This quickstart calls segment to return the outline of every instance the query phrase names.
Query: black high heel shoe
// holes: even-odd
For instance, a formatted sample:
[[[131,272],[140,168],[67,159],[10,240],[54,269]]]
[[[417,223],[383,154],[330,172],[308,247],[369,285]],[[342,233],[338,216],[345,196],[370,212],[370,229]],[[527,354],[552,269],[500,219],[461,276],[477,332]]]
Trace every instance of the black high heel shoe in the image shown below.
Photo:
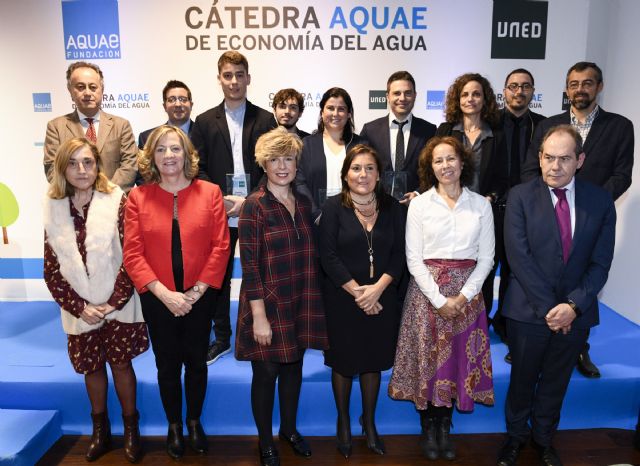
[[[359,418],[359,422],[362,428],[362,434],[366,436],[367,445],[370,450],[375,453],[379,455],[385,455],[386,451],[384,444],[381,439],[380,440],[374,425],[374,432],[370,435],[366,430],[363,423],[363,419],[362,414]]]
[[[352,443],[351,434],[349,431],[348,439],[345,443],[340,440],[340,428],[339,419],[337,422],[336,433],[337,449],[342,456],[347,459],[351,456],[352,452]]]

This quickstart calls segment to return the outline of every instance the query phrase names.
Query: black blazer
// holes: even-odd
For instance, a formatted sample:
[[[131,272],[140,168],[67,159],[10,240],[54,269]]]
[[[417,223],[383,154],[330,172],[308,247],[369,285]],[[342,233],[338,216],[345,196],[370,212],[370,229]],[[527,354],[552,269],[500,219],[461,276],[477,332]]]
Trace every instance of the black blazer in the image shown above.
[[[138,143],[138,148],[142,150],[143,149],[150,134],[153,130],[157,128],[158,127],[155,127],[144,131],[139,134]],[[191,139],[192,128],[193,130],[194,121],[190,119],[188,134],[187,134]]]
[[[509,181],[508,176],[506,145],[503,130],[496,128],[491,128],[493,134],[493,138],[486,138],[482,143],[482,152],[480,165],[479,182],[479,194],[484,196],[491,195],[494,201],[503,198],[507,190]],[[457,131],[453,131],[453,124],[445,122],[438,127],[436,136],[452,136],[463,142],[463,133]]]
[[[575,228],[570,255],[567,264],[563,260],[561,238],[549,189],[540,176],[532,180],[514,187],[510,191],[505,214],[505,243],[507,256],[511,269],[511,275],[502,312],[504,316],[518,321],[546,325],[544,317],[554,306],[572,300],[578,307],[580,314],[572,323],[572,327],[585,329],[599,324],[597,295],[606,282],[614,253],[616,213],[612,198],[604,189],[576,178],[575,191]]]
[[[615,201],[631,186],[634,157],[634,131],[632,122],[623,116],[613,113],[607,112],[600,108],[587,137],[583,145],[586,156],[584,164],[575,176],[579,179],[585,180],[600,186],[610,193]],[[539,149],[544,135],[550,128],[563,124],[570,124],[570,111],[565,112],[548,118],[540,123],[535,131],[534,138],[529,148],[526,161],[522,168],[521,178],[524,182],[540,175],[539,160]]]
[[[297,172],[295,182],[298,192],[312,200],[312,210],[314,220],[320,214],[319,195],[319,190],[327,188],[327,182],[326,159],[324,154],[323,139],[322,133],[317,132],[303,139],[303,147]],[[354,133],[352,138],[345,147],[346,153],[354,146],[358,144],[365,144],[368,142],[360,136]]]
[[[306,132],[302,130],[301,130],[296,127],[296,133],[300,139],[304,139],[306,137],[310,135],[311,134]]]
[[[418,165],[419,155],[429,139],[433,137],[436,133],[437,128],[434,124],[413,115],[411,123],[409,138],[406,151],[404,165],[400,168],[407,173],[407,191],[419,191],[419,186]],[[382,162],[382,172],[393,171],[393,163],[391,159],[391,153],[389,121],[388,116],[386,116],[372,121],[365,124],[360,135],[378,152]]]
[[[521,150],[520,167],[524,166],[527,156],[527,152],[535,133],[538,124],[546,118],[545,116],[528,110],[524,116],[525,134],[526,136],[524,140],[524,154]],[[500,109],[500,127],[503,131],[506,145],[505,148],[508,159],[510,157],[509,142],[507,131],[505,128],[505,120],[509,117],[510,113],[506,108]],[[520,178],[520,174],[518,174],[518,179]],[[514,183],[519,185],[519,182]],[[510,186],[511,184],[511,178],[510,180]]]
[[[216,183],[226,195],[226,174],[234,172],[230,135],[227,123],[223,101],[219,106],[210,109],[197,117],[191,131],[191,139],[200,157],[198,177]],[[244,171],[250,175],[250,185],[251,191],[257,187],[263,175],[263,171],[255,161],[255,145],[258,137],[276,127],[277,125],[272,113],[258,107],[247,101],[243,125],[242,147]]]

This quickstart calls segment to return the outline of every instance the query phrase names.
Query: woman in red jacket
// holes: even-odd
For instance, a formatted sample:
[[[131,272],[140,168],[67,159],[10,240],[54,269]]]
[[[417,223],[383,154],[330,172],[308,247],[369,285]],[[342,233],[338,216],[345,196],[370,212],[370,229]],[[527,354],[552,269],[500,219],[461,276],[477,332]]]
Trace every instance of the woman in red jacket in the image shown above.
[[[181,372],[184,364],[185,374],[186,421],[191,448],[202,455],[208,450],[205,433],[199,421],[206,391],[207,377],[206,355],[208,347],[210,323],[210,310],[214,304],[214,292],[210,288],[220,288],[229,254],[229,235],[221,191],[216,184],[194,179],[198,171],[198,156],[187,136],[178,128],[166,125],[153,130],[139,158],[139,170],[147,183],[131,191],[126,210],[125,225],[124,265],[141,297],[143,314],[147,323],[158,370],[158,380],[162,402],[169,424],[167,440],[167,453],[175,459],[184,455],[184,442],[182,424],[182,395]]]

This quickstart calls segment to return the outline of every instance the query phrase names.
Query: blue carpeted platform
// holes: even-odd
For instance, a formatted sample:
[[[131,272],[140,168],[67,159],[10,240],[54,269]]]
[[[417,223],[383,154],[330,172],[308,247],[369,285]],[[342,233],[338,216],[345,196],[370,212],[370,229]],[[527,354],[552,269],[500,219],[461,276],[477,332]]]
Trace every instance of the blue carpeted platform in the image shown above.
[[[82,378],[72,370],[66,354],[66,337],[62,331],[57,307],[51,302],[10,303],[3,301],[0,305],[0,408],[50,410],[59,410],[64,434],[86,434],[90,432],[89,405]],[[612,427],[629,429],[634,427],[640,405],[640,327],[628,321],[605,306],[601,306],[601,325],[593,330],[590,340],[592,358],[600,367],[603,377],[598,380],[587,380],[576,372],[570,386],[560,425],[562,429],[577,428]],[[230,353],[209,368],[209,383],[203,418],[204,429],[210,434],[255,434],[249,396],[251,372],[249,363],[236,361]],[[304,376],[299,414],[299,429],[305,435],[333,435],[335,430],[335,409],[330,386],[330,370],[324,366],[321,352],[309,351],[305,357]],[[454,429],[456,433],[505,431],[503,409],[510,368],[502,361],[507,349],[493,336],[492,347],[496,396],[496,407],[478,407],[473,414],[455,414]],[[139,385],[138,393],[142,433],[148,435],[165,434],[166,426],[158,392],[153,354],[149,351],[134,361]],[[377,417],[379,432],[386,433],[418,433],[418,417],[410,403],[391,400],[385,393],[390,373],[385,373]],[[122,431],[119,406],[112,385],[110,389],[109,409],[116,434]],[[359,388],[355,383],[352,401],[352,414],[355,426],[360,410]],[[274,423],[278,422],[277,408]],[[235,308],[231,320],[235,321]]]
[[[42,456],[62,435],[60,417],[57,411],[43,411],[21,410],[0,409],[0,466],[30,466],[36,463]]]

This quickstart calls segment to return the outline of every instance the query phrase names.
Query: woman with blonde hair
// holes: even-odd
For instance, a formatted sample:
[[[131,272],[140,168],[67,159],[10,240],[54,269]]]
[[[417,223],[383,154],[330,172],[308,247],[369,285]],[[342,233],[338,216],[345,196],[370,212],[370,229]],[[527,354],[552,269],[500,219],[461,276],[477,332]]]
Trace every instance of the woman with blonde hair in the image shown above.
[[[182,388],[181,373],[184,365],[186,420],[190,448],[203,455],[208,450],[207,439],[200,420],[207,384],[206,356],[208,347],[210,324],[210,311],[215,301],[215,294],[212,288],[220,288],[229,254],[229,232],[220,188],[215,184],[195,179],[198,171],[198,156],[187,136],[178,128],[163,124],[150,134],[139,160],[139,170],[146,183],[132,191],[126,208],[125,225],[124,264],[140,295],[143,313],[148,326],[156,362],[161,399],[169,425],[166,445],[167,453],[175,459],[183,457],[185,448],[182,419]]]
[[[45,246],[44,251],[44,279],[55,301],[60,305],[63,328],[68,337],[68,353],[75,371],[84,375],[92,412],[93,431],[86,459],[92,462],[108,451],[111,441],[110,422],[107,413],[107,380],[106,363],[110,365],[117,394],[122,408],[125,456],[131,462],[136,462],[141,456],[141,451],[136,404],[136,379],[131,360],[148,349],[147,331],[143,320],[138,296],[122,264],[122,244],[124,232],[125,195],[120,188],[109,182],[100,169],[100,158],[96,146],[83,138],[74,138],[60,145],[54,161],[53,177],[44,205]]]

